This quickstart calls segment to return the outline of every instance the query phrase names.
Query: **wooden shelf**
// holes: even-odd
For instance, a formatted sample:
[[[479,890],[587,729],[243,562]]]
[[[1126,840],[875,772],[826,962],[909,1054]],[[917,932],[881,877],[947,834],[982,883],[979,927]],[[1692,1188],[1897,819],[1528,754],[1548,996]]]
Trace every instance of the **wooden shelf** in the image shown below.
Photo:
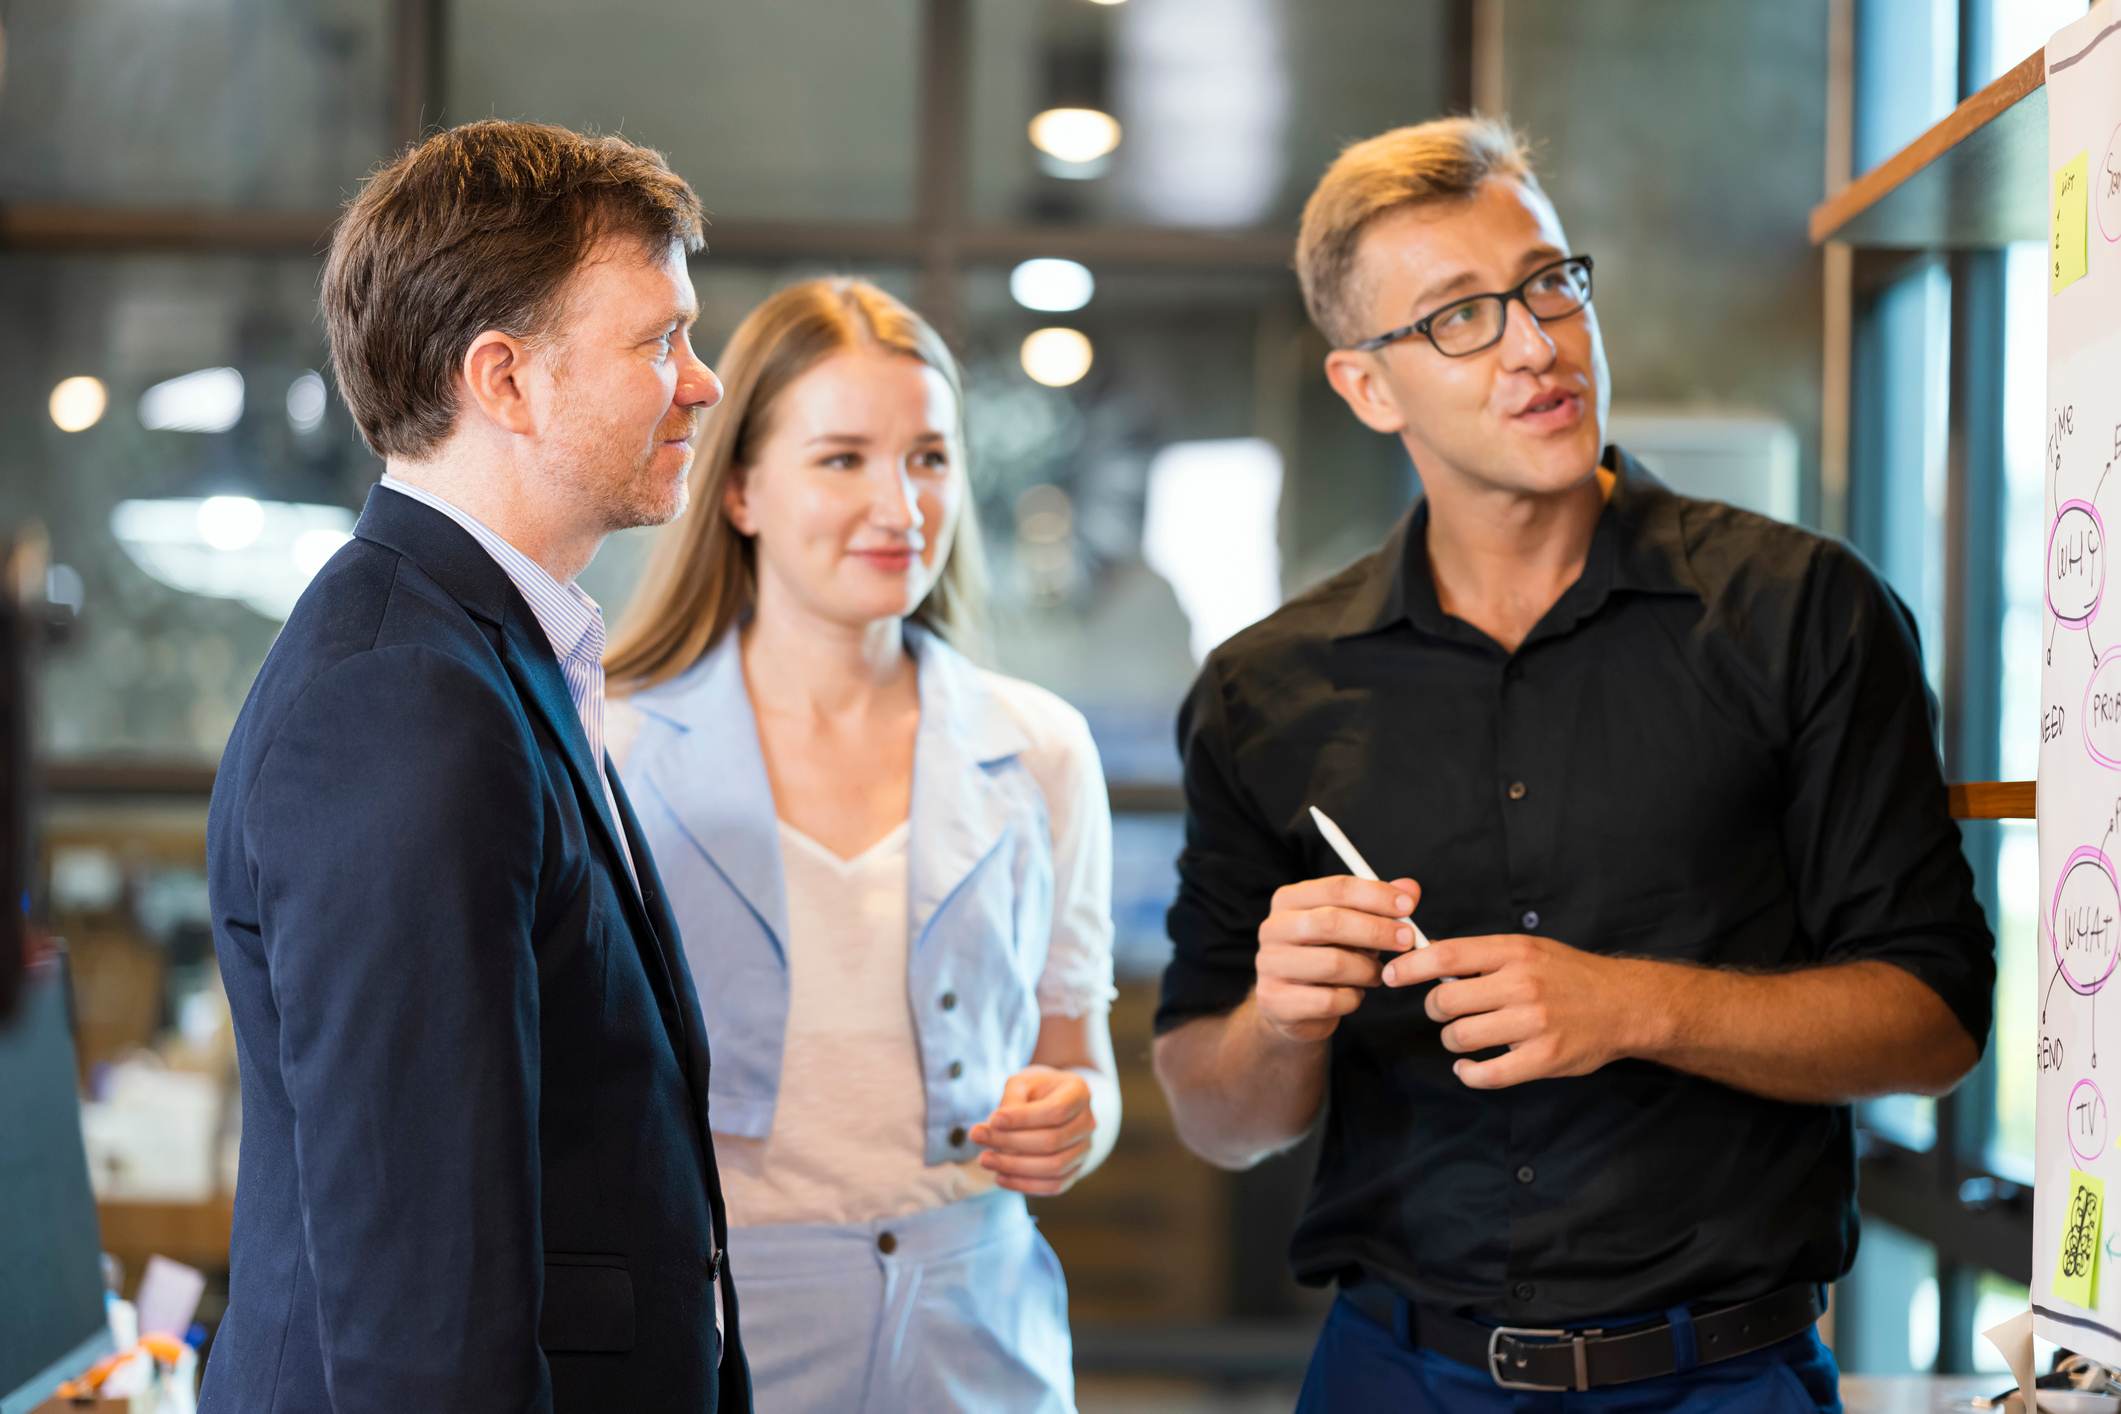
[[[1989,248],[2019,241],[2046,240],[2047,164],[2047,111],[2044,47],[1971,97],[1895,155],[1811,210],[1809,226],[1812,243],[1841,242],[1861,247],[1926,249]]]
[[[1948,786],[1948,811],[1953,819],[2035,819],[2036,783],[2031,781],[1954,783]]]
[[[200,1202],[142,1202],[100,1199],[97,1204],[103,1249],[121,1261],[127,1291],[134,1291],[150,1256],[159,1254],[210,1273],[227,1270],[232,1228],[233,1195],[225,1193]]]

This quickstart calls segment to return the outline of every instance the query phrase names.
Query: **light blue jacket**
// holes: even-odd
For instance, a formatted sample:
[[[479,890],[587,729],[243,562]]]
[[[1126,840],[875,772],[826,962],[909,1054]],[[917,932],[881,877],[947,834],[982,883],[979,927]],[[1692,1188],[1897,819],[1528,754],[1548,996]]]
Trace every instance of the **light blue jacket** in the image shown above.
[[[1053,852],[1044,796],[1020,757],[1029,743],[969,662],[934,635],[909,623],[905,632],[917,663],[920,708],[909,829],[908,997],[912,1007],[926,1095],[925,1160],[931,1165],[973,1157],[965,1132],[993,1112],[1007,1078],[1030,1062],[1042,1020],[1036,994],[1053,928]],[[750,1138],[765,1137],[774,1122],[789,1004],[788,905],[775,808],[741,665],[738,633],[731,631],[686,673],[628,699],[641,718],[622,772],[672,907],[694,975],[711,981],[698,990],[715,1057],[709,1092],[715,1129]]]

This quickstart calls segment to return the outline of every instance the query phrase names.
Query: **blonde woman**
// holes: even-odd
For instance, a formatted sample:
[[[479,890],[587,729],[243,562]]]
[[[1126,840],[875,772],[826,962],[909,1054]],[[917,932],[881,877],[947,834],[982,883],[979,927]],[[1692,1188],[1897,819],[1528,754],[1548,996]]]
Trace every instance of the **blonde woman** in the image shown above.
[[[1044,690],[975,667],[958,648],[981,587],[979,546],[964,467],[961,380],[935,330],[890,295],[859,280],[816,280],[780,291],[745,318],[718,362],[726,390],[693,473],[693,511],[659,546],[608,662],[620,705],[613,735],[696,976],[715,1059],[709,1096],[759,1406],[794,1411],[1071,1411],[1071,1349],[1062,1272],[1025,1210],[1023,1195],[1063,1193],[1108,1154],[1121,1118],[1107,1018],[1111,992],[1110,817],[1096,751],[1081,715]]]

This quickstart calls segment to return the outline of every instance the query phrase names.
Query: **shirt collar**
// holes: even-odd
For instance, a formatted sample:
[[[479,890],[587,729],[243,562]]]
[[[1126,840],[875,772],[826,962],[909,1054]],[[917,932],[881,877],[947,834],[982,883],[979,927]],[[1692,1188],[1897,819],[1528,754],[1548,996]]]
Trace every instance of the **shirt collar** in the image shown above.
[[[469,533],[508,576],[526,602],[548,640],[556,658],[563,663],[582,656],[592,661],[601,660],[605,633],[600,606],[575,583],[561,583],[535,561],[468,512],[436,494],[385,473],[379,484],[427,505],[451,518]]]
[[[1617,473],[1612,493],[1597,522],[1583,573],[1557,606],[1574,609],[1552,623],[1558,632],[1596,611],[1613,592],[1700,595],[1700,589],[1688,563],[1683,502],[1632,456],[1616,445],[1608,447],[1604,463]],[[1404,623],[1435,637],[1457,637],[1472,631],[1448,618],[1440,607],[1425,545],[1430,506],[1424,497],[1394,526],[1344,608],[1334,637],[1354,637]]]

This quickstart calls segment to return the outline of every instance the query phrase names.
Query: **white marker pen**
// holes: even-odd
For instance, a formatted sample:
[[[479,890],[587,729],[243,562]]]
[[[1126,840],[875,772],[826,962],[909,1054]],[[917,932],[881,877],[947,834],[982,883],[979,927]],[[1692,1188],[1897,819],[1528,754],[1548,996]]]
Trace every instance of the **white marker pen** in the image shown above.
[[[1322,835],[1346,868],[1356,877],[1369,881],[1380,881],[1378,875],[1367,863],[1339,827],[1314,805],[1309,810]],[[1398,920],[1412,928],[1417,949],[1425,949],[1431,944],[1418,925],[1409,916]]]

